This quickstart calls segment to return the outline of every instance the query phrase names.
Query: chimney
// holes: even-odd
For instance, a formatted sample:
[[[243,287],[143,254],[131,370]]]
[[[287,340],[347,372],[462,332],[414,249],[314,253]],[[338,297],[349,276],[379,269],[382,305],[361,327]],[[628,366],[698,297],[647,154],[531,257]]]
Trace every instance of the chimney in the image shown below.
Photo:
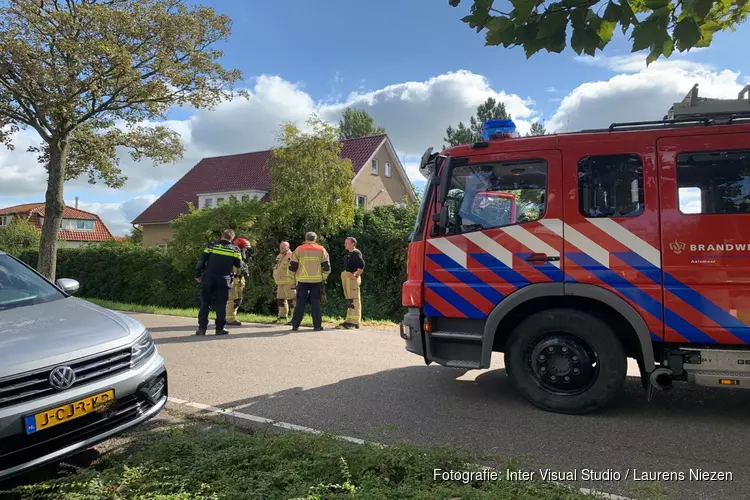
[[[78,209],[78,202],[79,198],[77,197],[75,197],[75,208]]]

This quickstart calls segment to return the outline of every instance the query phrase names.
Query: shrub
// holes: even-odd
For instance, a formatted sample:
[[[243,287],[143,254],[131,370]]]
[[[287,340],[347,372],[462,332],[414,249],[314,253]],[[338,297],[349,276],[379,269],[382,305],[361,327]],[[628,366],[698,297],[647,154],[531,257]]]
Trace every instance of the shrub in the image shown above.
[[[77,279],[80,283],[80,296],[128,303],[177,308],[191,308],[199,305],[199,285],[195,282],[193,267],[200,253],[172,245],[173,251],[129,245],[108,245],[104,244],[83,248],[58,250],[57,276]],[[357,212],[352,228],[321,241],[331,256],[332,272],[326,284],[329,302],[323,309],[324,314],[338,316],[346,314],[340,277],[343,267],[344,239],[348,236],[355,236],[365,258],[366,266],[362,281],[363,316],[368,319],[381,320],[398,320],[403,314],[400,289],[405,278],[408,235],[415,217],[414,206],[405,207],[385,206],[366,212]],[[275,287],[272,277],[273,265],[280,241],[287,238],[294,247],[302,242],[302,235],[295,239],[286,237],[281,230],[265,232],[250,252],[250,274],[240,311],[267,314],[275,313]],[[37,250],[25,250],[18,257],[31,266],[37,266]]]

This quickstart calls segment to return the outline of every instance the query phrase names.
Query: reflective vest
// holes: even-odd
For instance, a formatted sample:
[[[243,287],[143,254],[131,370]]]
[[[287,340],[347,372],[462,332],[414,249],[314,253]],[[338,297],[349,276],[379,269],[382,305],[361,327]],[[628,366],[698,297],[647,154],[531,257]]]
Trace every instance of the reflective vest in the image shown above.
[[[294,250],[290,264],[290,270],[296,274],[296,281],[302,283],[319,283],[326,280],[330,272],[330,263],[329,256],[325,248],[318,244],[309,242],[301,245]]]
[[[295,275],[289,268],[293,253],[291,250],[284,253],[280,253],[277,255],[273,274],[275,284],[280,285],[295,284]]]

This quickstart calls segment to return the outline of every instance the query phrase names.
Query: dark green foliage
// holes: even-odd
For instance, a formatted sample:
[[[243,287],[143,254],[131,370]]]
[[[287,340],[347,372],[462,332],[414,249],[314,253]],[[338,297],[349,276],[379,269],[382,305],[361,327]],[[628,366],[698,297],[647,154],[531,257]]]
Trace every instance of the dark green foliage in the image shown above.
[[[200,253],[173,245],[169,251],[132,245],[109,244],[77,249],[58,249],[58,276],[76,279],[81,285],[79,296],[136,304],[178,308],[194,308],[199,304],[199,285],[194,281],[193,267]],[[366,269],[362,279],[363,317],[367,319],[398,320],[403,314],[401,303],[401,284],[405,281],[408,235],[413,226],[416,215],[416,205],[412,203],[405,207],[385,206],[366,212],[357,212],[353,227],[321,241],[331,255],[332,272],[326,284],[329,300],[323,311],[325,315],[342,316],[345,312],[340,276],[343,266],[344,239],[348,236],[355,236],[366,260]],[[288,239],[293,248],[302,243],[303,234],[293,237],[278,229],[264,233],[251,250],[249,267],[251,275],[247,284],[241,311],[268,314],[275,312],[275,288],[272,277],[272,270],[280,241]],[[37,251],[24,251],[18,257],[34,267],[37,261]]]
[[[493,5],[494,0],[473,0],[470,7],[470,14],[460,19],[477,31],[486,30],[486,46],[523,47],[527,58],[542,50],[552,53],[559,53],[566,49],[570,33],[570,47],[579,55],[595,56],[597,50],[602,51],[610,42],[618,25],[624,35],[631,29],[632,53],[648,49],[647,65],[662,57],[669,58],[676,48],[681,53],[695,47],[706,47],[711,44],[715,33],[728,30],[734,31],[736,26],[744,21],[750,11],[750,2],[745,0],[621,0],[617,3],[611,0],[567,0],[547,2],[540,0],[510,0],[510,5]],[[449,0],[449,5],[457,7],[462,0]]]

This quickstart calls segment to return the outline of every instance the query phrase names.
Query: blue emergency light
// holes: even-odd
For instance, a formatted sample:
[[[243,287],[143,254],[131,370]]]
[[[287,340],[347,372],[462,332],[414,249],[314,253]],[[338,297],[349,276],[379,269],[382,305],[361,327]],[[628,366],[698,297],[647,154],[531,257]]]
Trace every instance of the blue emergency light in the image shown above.
[[[510,137],[514,137],[516,134],[516,125],[512,120],[508,119],[506,120],[489,120],[483,124],[482,133],[483,139],[486,141]]]

